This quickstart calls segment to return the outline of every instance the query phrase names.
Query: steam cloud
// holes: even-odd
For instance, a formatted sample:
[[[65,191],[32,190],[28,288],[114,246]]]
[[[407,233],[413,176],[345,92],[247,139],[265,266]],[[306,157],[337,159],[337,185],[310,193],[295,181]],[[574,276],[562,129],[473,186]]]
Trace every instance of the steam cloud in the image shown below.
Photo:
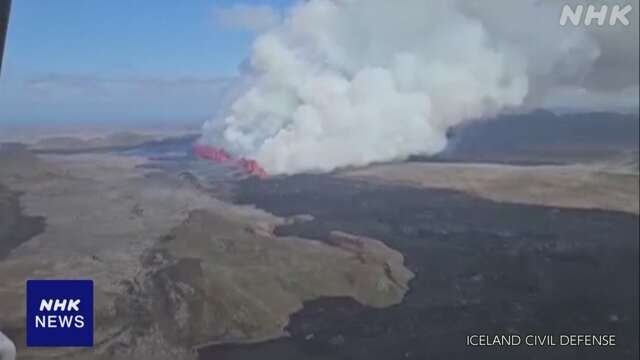
[[[240,95],[232,102],[222,118],[209,121],[203,127],[203,143],[225,148],[238,156],[255,159],[271,174],[329,171],[340,167],[403,159],[413,154],[436,154],[446,146],[448,129],[463,122],[488,116],[509,109],[533,105],[551,88],[565,86],[586,86],[596,60],[601,56],[601,44],[584,28],[558,26],[559,8],[543,1],[361,0],[311,0],[294,6],[281,23],[257,38],[242,86],[236,90]]]

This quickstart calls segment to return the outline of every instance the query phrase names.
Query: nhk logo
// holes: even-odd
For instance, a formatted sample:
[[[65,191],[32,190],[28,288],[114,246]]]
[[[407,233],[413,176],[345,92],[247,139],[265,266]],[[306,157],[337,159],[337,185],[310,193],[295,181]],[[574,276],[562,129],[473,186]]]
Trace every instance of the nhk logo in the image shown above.
[[[83,315],[76,315],[80,312],[79,305],[81,301],[80,299],[54,299],[47,299],[49,300],[42,299],[39,309],[40,313],[53,312],[71,312],[77,314],[65,315],[36,315],[36,328],[40,327],[45,328],[54,328],[58,327],[65,328],[71,328],[72,326],[76,328],[83,328],[85,325]]]
[[[573,7],[569,5],[563,5],[559,22],[562,27],[570,23],[574,26],[581,26],[579,25],[590,26],[594,25],[603,26],[606,24],[610,26],[615,26],[619,24],[627,27],[630,23],[628,17],[633,9],[632,5],[616,5],[612,6],[604,5],[597,7],[594,5],[576,5]]]
[[[93,346],[93,282],[89,280],[28,280],[27,285],[27,346]]]

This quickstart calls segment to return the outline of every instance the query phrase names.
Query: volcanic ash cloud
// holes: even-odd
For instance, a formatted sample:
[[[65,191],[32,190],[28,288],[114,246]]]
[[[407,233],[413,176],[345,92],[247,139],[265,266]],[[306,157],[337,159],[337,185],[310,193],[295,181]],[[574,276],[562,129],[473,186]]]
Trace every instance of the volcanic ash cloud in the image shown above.
[[[294,6],[280,24],[257,38],[242,87],[222,118],[211,120],[204,125],[203,143],[225,148],[237,156],[255,159],[271,174],[286,174],[329,171],[340,167],[403,159],[412,154],[434,154],[445,148],[447,129],[455,125],[522,105],[558,82],[572,83],[579,80],[599,55],[599,47],[583,29],[558,27],[558,10],[538,1],[487,1],[479,2],[411,0],[313,0]]]

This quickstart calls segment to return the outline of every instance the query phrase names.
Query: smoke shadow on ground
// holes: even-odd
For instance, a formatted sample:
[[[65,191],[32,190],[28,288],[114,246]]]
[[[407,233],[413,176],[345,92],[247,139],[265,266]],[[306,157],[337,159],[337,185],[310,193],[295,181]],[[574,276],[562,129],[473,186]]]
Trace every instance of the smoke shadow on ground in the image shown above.
[[[7,257],[11,251],[25,242],[44,231],[46,226],[46,221],[44,217],[40,216],[27,216],[22,213],[22,208],[20,202],[20,193],[12,191],[0,183],[0,261]]]
[[[484,162],[526,165],[561,164],[608,159],[621,154],[634,153],[637,160],[639,123],[638,114],[596,113],[577,113],[557,115],[549,111],[540,110],[522,114],[505,114],[489,119],[482,119],[470,122],[452,129],[448,133],[449,142],[447,148],[441,153],[431,157],[413,156],[410,160],[419,161],[464,162]]]

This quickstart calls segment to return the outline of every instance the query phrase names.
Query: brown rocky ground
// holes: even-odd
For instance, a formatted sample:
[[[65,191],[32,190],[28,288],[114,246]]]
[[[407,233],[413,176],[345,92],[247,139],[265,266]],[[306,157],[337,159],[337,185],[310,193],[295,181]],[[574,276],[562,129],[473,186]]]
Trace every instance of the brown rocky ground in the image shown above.
[[[280,218],[253,208],[227,204],[191,184],[168,181],[137,166],[146,163],[143,158],[88,154],[36,157],[20,147],[0,154],[0,183],[4,183],[2,211],[10,211],[12,218],[4,218],[1,241],[7,256],[0,263],[0,328],[15,341],[20,359],[186,359],[195,357],[193,349],[204,344],[254,341],[282,336],[290,314],[301,308],[303,301],[326,296],[349,296],[368,306],[383,307],[400,302],[408,289],[407,284],[413,274],[404,267],[402,255],[373,239],[337,233],[330,244],[293,237],[277,237],[271,232],[275,226],[293,221],[304,221],[306,217]],[[25,282],[28,278],[89,278],[95,281],[95,347],[89,350],[25,348],[24,310]],[[15,242],[16,217],[41,217],[47,222],[44,230],[27,241]],[[16,200],[9,194],[22,193],[20,200],[21,214],[16,214]]]
[[[273,234],[277,226],[311,221],[311,216],[279,217],[249,206],[227,204],[187,177],[179,182],[145,166],[147,158],[107,154],[35,155],[18,145],[0,149],[0,300],[0,329],[16,341],[20,359],[183,359],[195,358],[194,349],[214,344],[256,342],[286,335],[284,329],[291,314],[301,309],[305,301],[327,297],[347,297],[369,306],[380,308],[399,303],[405,297],[412,274],[404,265],[404,256],[376,239],[333,231],[325,241]],[[367,182],[458,190],[495,201],[575,208],[618,210],[638,215],[638,183],[637,162],[622,161],[560,166],[529,166],[450,163],[399,163],[339,172],[338,177],[356,178]],[[28,278],[92,278],[96,284],[96,346],[89,350],[24,348],[24,281]],[[66,150],[87,147],[86,140],[56,143]],[[120,144],[138,140],[126,136]]]
[[[620,166],[618,162],[582,165],[551,166],[553,165],[529,166],[486,164],[439,163],[427,163],[422,162],[389,164],[342,172],[340,176],[362,179],[367,181],[402,184],[412,186],[430,188],[460,190],[487,199],[504,202],[576,208],[617,210],[638,214],[639,204],[638,173],[631,167]]]

